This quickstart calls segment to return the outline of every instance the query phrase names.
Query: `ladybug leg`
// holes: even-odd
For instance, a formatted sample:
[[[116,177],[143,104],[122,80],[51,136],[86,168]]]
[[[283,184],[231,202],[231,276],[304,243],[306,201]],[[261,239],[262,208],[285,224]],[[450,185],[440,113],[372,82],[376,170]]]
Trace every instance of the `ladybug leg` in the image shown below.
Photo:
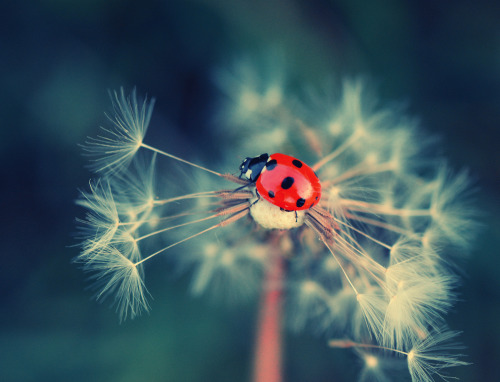
[[[253,182],[249,182],[246,184],[244,184],[244,185],[237,188],[232,191],[234,193],[239,191],[254,184],[255,184],[254,180]]]
[[[257,198],[257,199],[250,204],[249,208],[253,206],[255,204],[260,200],[260,195],[257,190],[255,191]]]
[[[298,215],[296,210],[293,212],[295,212],[296,224],[298,220]]]

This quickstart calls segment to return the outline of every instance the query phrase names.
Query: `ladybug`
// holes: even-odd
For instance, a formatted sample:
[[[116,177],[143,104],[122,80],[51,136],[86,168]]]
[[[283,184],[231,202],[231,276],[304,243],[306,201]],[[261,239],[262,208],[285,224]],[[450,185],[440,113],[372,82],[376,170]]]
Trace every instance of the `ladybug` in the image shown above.
[[[253,158],[247,157],[242,163],[240,167],[240,178],[243,176],[252,183],[255,183],[258,195],[262,197],[269,202],[285,211],[293,211],[306,210],[311,208],[319,202],[321,195],[321,183],[312,168],[294,157],[279,153],[276,153],[271,155],[265,154]]]

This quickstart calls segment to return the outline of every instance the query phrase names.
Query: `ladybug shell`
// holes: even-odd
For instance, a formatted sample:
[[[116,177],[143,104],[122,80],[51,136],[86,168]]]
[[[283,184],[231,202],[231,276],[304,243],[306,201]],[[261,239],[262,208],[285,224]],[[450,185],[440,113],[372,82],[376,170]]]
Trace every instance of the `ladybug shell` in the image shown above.
[[[318,178],[312,169],[307,165],[294,157],[278,153],[270,155],[256,182],[256,187],[258,192],[264,199],[286,211],[293,211],[310,209],[319,202],[321,195],[321,184]]]

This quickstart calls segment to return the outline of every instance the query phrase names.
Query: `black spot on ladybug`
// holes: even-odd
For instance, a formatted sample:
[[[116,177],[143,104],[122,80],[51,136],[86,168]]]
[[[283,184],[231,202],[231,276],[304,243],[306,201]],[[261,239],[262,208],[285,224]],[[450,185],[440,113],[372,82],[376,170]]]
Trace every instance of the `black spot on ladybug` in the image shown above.
[[[281,184],[281,187],[284,189],[288,189],[292,186],[294,182],[294,178],[292,177],[288,177],[284,178]]]
[[[277,166],[277,161],[274,159],[271,160],[266,163],[266,166],[267,170],[271,171],[272,170]]]
[[[292,162],[292,164],[298,168],[301,168],[303,166],[302,162],[296,159],[295,158]]]
[[[270,198],[274,198],[275,197],[275,193],[272,191],[268,191],[268,195]]]
[[[299,198],[296,203],[296,206],[300,208],[301,207],[303,207],[305,203],[305,199],[301,198]]]

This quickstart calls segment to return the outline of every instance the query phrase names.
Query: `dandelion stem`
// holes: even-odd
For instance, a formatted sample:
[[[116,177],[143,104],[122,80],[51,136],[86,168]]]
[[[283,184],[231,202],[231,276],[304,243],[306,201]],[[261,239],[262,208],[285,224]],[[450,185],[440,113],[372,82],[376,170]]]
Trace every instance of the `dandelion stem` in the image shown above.
[[[254,365],[254,382],[282,382],[282,377],[281,365],[282,361],[282,339],[281,335],[282,305],[283,259],[280,254],[274,254],[270,260],[271,263],[264,280],[264,290],[261,298],[255,358]]]
[[[170,158],[189,165],[207,172],[211,173],[220,177],[223,177],[223,174],[220,173],[209,169],[178,157],[148,145],[144,143],[141,143],[141,147],[148,149],[159,154]]]

